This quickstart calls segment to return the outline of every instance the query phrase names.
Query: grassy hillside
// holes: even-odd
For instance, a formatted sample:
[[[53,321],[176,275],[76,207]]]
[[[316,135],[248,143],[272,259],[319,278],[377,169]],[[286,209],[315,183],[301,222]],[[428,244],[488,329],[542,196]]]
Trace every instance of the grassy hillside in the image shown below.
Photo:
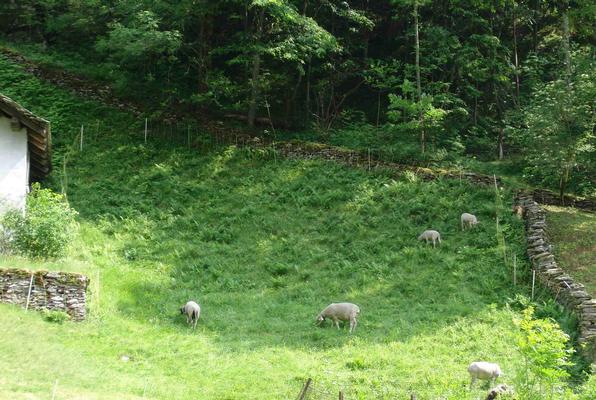
[[[0,372],[0,399],[48,398],[56,384],[56,399],[199,399],[275,399],[295,397],[306,377],[314,377],[318,389],[332,393],[344,388],[349,398],[403,399],[413,390],[422,398],[477,399],[485,392],[480,386],[469,392],[466,367],[473,360],[488,359],[499,363],[506,374],[502,381],[510,383],[525,375],[522,357],[512,348],[516,310],[507,306],[507,300],[527,291],[525,286],[512,287],[509,267],[505,267],[495,235],[495,190],[457,181],[418,182],[414,178],[393,180],[380,173],[369,173],[325,162],[281,160],[269,154],[223,147],[205,153],[154,142],[144,145],[139,137],[130,135],[140,126],[128,114],[114,111],[39,82],[0,58],[0,90],[53,122],[56,166],[49,185],[66,191],[72,206],[79,211],[80,234],[67,259],[45,263],[10,257],[0,258],[0,265],[83,272],[91,278],[88,320],[82,323],[51,324],[35,313],[0,304]],[[356,333],[313,325],[316,314],[331,301],[353,301],[363,309]],[[523,236],[521,223],[506,213],[500,216],[509,251],[523,259]],[[196,332],[189,329],[177,309],[191,297],[198,300],[204,309]],[[81,122],[100,121],[99,129],[89,139],[81,153],[72,145]],[[432,227],[443,232],[443,244],[435,250],[415,240],[420,231]],[[460,212],[473,211],[482,223],[472,231],[458,232]]]
[[[572,276],[585,285],[592,296],[596,296],[596,215],[567,207],[546,206],[550,240],[554,243],[554,252],[561,266],[567,269]]]

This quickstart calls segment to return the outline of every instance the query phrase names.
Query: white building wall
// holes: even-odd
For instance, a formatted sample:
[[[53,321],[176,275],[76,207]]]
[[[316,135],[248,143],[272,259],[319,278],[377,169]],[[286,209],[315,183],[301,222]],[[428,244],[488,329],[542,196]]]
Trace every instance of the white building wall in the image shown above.
[[[24,209],[26,196],[28,189],[28,174],[29,170],[28,159],[27,133],[25,128],[15,132],[11,127],[9,118],[0,115],[0,213],[10,207],[15,207],[20,209]]]

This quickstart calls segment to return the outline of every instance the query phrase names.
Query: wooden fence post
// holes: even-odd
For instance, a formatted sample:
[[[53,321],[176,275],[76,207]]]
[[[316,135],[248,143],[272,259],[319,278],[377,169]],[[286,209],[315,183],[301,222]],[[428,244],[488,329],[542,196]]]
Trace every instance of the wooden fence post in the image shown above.
[[[33,281],[34,277],[34,273],[32,273],[31,276],[28,292],[26,303],[26,310],[28,310],[32,288]]]
[[[312,382],[312,379],[310,378],[309,377],[303,386],[298,396],[298,400],[304,400]]]
[[[80,149],[81,153],[83,149],[83,141],[84,129],[84,125],[81,125],[80,134]]]
[[[513,283],[515,287],[516,285],[517,280],[516,277],[517,272],[516,259],[516,255],[514,252],[513,257]]]
[[[532,274],[532,283],[531,294],[531,298],[532,302],[534,300],[535,286],[535,281],[536,271],[537,270],[533,269]]]
[[[55,398],[57,388],[58,384],[58,379],[56,379],[52,392],[52,395],[51,400],[54,400]]]

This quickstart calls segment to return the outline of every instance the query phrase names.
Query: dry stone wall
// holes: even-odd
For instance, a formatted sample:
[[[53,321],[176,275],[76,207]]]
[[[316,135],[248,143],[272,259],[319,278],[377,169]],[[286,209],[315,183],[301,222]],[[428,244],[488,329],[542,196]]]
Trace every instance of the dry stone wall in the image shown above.
[[[70,315],[73,320],[80,321],[86,318],[86,290],[90,280],[84,275],[71,273],[47,271],[30,271],[22,269],[10,269],[0,268],[0,303],[16,304],[26,308],[30,285],[31,291],[28,307],[34,309],[44,309],[64,311]]]
[[[546,219],[546,213],[534,199],[532,193],[521,192],[516,195],[515,204],[523,207],[523,214],[526,224],[527,250],[528,256],[537,275],[538,281],[553,293],[557,301],[576,313],[579,317],[580,331],[579,343],[584,347],[584,354],[592,363],[596,363],[596,299],[592,298],[581,283],[576,282],[559,267],[552,252],[552,247],[549,241]]]

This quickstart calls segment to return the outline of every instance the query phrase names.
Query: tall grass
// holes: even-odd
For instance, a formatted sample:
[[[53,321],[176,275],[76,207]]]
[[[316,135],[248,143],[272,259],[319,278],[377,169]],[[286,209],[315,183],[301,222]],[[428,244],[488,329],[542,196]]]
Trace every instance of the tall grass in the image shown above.
[[[2,79],[2,90],[53,121],[57,159],[67,154],[68,200],[79,213],[80,237],[66,259],[45,264],[17,258],[0,258],[0,265],[78,271],[91,277],[88,321],[81,323],[52,324],[36,314],[0,304],[0,372],[0,399],[48,398],[55,388],[56,398],[125,399],[275,399],[295,397],[307,376],[330,392],[345,390],[347,398],[396,399],[415,391],[421,398],[478,399],[485,391],[479,386],[469,392],[466,367],[472,360],[487,359],[500,363],[509,382],[523,372],[523,359],[513,349],[515,309],[509,308],[509,299],[528,291],[526,279],[514,289],[496,238],[494,191],[455,180],[421,183],[411,177],[397,179],[320,161],[272,160],[272,153],[253,153],[230,146],[205,153],[154,142],[144,145],[140,137],[128,134],[138,128],[131,116],[85,101],[33,79],[0,59],[0,77],[20,76],[19,80]],[[355,301],[363,309],[356,333],[313,325],[316,314],[331,301]],[[81,120],[101,119],[103,129],[81,153],[69,151]],[[504,214],[501,227],[510,249],[522,260],[523,230],[520,222]],[[198,300],[203,310],[196,332],[189,329],[177,308],[190,298]],[[418,234],[429,227],[441,231],[444,241],[436,250],[415,240]],[[472,210],[482,222],[473,230],[459,232],[459,214]],[[48,185],[60,188],[63,170],[56,167]],[[520,276],[527,276],[527,263],[519,263]]]

